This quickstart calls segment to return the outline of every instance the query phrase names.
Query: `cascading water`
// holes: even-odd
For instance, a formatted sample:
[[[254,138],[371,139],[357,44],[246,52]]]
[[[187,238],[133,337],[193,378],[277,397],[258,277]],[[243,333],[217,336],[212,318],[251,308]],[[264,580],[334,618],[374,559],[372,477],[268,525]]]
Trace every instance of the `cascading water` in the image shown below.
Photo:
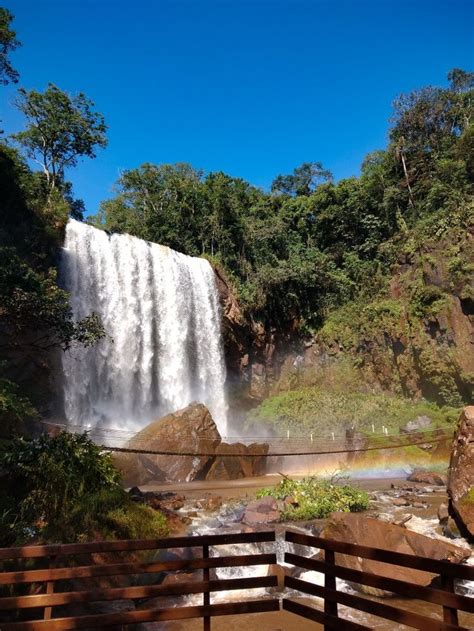
[[[67,226],[61,269],[63,284],[69,292],[74,319],[79,320],[94,311],[100,316],[108,336],[92,348],[75,348],[62,355],[65,414],[70,424],[107,427],[133,431],[141,428],[152,419],[184,407],[192,401],[199,401],[207,405],[222,435],[226,433],[225,369],[220,330],[220,309],[213,270],[206,260],[181,254],[169,248],[144,241],[128,235],[112,235],[71,219]]]

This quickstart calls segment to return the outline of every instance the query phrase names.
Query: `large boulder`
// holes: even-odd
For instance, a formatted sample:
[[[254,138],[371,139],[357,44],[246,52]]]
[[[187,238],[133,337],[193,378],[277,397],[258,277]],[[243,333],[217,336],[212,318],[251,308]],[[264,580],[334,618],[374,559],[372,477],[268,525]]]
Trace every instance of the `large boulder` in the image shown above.
[[[163,481],[182,482],[205,478],[213,461],[216,448],[221,443],[221,437],[208,409],[203,404],[193,403],[183,409],[152,422],[126,443],[125,447],[131,449],[167,452],[197,454],[186,456],[118,453],[114,457],[115,462],[122,473],[125,486],[142,485],[152,481]]]
[[[474,540],[474,406],[468,406],[462,411],[452,449],[447,487],[452,515],[456,521],[461,532],[471,540]]]
[[[264,473],[265,467],[265,456],[268,452],[268,444],[262,443],[254,443],[247,445],[240,443],[226,444],[228,443],[222,443],[215,449],[216,457],[206,477],[209,480],[229,480],[247,477],[253,477]],[[239,453],[238,457],[234,456]]]
[[[328,522],[320,536],[330,539],[403,553],[439,560],[447,560],[454,563],[459,563],[470,557],[471,553],[469,548],[459,546],[419,534],[400,526],[379,520],[352,513],[332,513]],[[427,572],[383,563],[359,557],[336,553],[336,563],[348,568],[377,574],[389,578],[394,578],[407,581],[417,585],[428,586],[436,575]],[[377,596],[391,596],[390,592],[354,583],[354,588],[365,593]]]
[[[445,474],[434,471],[414,470],[407,478],[408,481],[415,482],[428,485],[437,486],[446,486],[447,478]]]
[[[421,415],[410,421],[405,425],[405,427],[400,429],[400,433],[411,433],[415,432],[426,431],[432,424],[432,420],[429,416]]]

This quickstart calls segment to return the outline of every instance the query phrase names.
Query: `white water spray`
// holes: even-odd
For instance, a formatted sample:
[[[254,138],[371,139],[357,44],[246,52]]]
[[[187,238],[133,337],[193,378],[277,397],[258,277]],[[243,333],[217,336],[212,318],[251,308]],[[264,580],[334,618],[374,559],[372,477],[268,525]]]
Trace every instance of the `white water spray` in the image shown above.
[[[71,219],[67,226],[61,273],[65,287],[69,292],[74,319],[78,320],[95,311],[100,317],[109,337],[89,349],[76,348],[63,354],[64,396],[65,414],[70,424],[109,427],[136,431],[158,416],[183,408],[194,400],[207,405],[222,435],[226,433],[225,367],[220,330],[220,313],[218,295],[213,271],[207,260],[187,256],[163,246],[146,242],[128,235],[112,235]]]

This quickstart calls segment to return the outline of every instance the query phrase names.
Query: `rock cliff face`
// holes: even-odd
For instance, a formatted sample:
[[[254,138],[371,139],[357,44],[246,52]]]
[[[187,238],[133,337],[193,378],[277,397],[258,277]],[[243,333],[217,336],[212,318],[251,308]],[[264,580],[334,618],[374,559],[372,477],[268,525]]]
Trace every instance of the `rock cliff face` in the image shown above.
[[[450,509],[461,531],[474,541],[474,406],[468,406],[462,411],[451,455],[448,482],[447,487],[450,500]]]
[[[273,326],[245,319],[231,286],[218,271],[217,277],[223,308],[224,333],[229,381],[233,393],[240,406],[249,407],[271,394],[321,382],[329,386],[342,366],[350,365],[354,373],[354,382],[372,391],[382,391],[416,399],[424,398],[443,404],[458,405],[463,401],[472,400],[474,376],[474,277],[466,271],[465,254],[462,273],[458,271],[460,259],[456,252],[474,250],[472,235],[465,235],[462,244],[441,241],[409,254],[402,254],[387,283],[388,287],[384,295],[360,304],[347,303],[329,316],[321,328],[311,337],[302,337],[298,332],[298,321]]]
[[[254,406],[268,395],[279,380],[283,364],[297,354],[300,343],[297,335],[295,322],[286,323],[284,327],[267,326],[260,322],[245,317],[231,285],[219,269],[215,269],[217,284],[222,305],[223,331],[231,408],[234,406],[244,410]]]

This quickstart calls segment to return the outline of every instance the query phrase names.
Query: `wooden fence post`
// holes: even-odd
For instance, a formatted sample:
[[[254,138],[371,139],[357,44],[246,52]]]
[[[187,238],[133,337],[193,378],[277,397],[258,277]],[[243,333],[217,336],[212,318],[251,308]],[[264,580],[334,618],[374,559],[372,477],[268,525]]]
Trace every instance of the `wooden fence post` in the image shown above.
[[[203,616],[203,631],[211,631],[211,616]],[[204,606],[210,606],[210,593],[208,589],[203,592],[203,602]],[[203,580],[208,582],[210,578],[210,569],[207,567],[203,569]],[[209,556],[209,546],[204,544],[203,549],[203,558],[208,560]]]
[[[325,598],[324,601],[324,613],[333,616],[338,617],[338,603]],[[336,590],[336,577],[330,575],[325,573],[325,588],[327,589]],[[324,554],[325,558],[325,562],[329,567],[334,567],[335,563],[335,555],[334,551],[328,550],[326,549]],[[331,628],[325,624],[324,631],[330,631]]]
[[[52,616],[52,606],[48,606],[44,608],[44,620],[50,620]],[[46,588],[46,595],[50,595],[54,593],[54,581],[48,581]],[[49,570],[53,569],[56,565],[56,556],[50,556],[49,561]]]
[[[458,613],[457,609],[445,606],[443,606],[443,622],[458,625]],[[441,576],[441,583],[443,590],[448,592],[455,593],[454,584],[454,578],[442,575]]]

